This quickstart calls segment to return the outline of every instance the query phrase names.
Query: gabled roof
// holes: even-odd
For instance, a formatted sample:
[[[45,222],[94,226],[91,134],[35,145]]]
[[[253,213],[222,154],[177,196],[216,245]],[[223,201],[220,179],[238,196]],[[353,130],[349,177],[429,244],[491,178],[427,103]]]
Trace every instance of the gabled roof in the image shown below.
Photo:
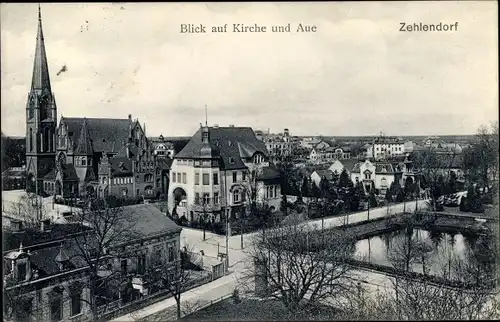
[[[170,170],[171,168],[172,162],[173,164],[173,159],[169,158],[157,158],[157,162],[158,168],[162,169],[163,170]]]
[[[133,173],[133,164],[131,159],[129,158],[124,157],[120,156],[116,156],[108,160],[111,167],[111,176],[114,177],[118,177],[131,176]]]
[[[137,204],[139,205],[124,206],[121,210],[121,214],[130,224],[130,235],[136,237],[136,239],[142,239],[165,233],[179,233],[183,229],[152,204]],[[127,239],[131,239],[129,238],[125,237]]]
[[[77,181],[80,179],[79,178],[75,169],[74,165],[71,163],[67,163],[62,165],[62,179],[66,181]],[[54,180],[56,177],[56,168],[53,168],[48,174],[44,176],[43,180]]]
[[[68,126],[68,132],[72,133],[72,138],[80,138],[80,133],[84,123],[86,120],[88,131],[94,152],[100,152],[117,153],[128,141],[129,134],[132,123],[131,119],[117,119],[95,118],[76,118],[62,117],[60,121]]]
[[[322,179],[324,176],[327,180],[332,181],[333,179],[333,172],[329,170],[316,170],[315,173]]]
[[[84,119],[81,130],[80,131],[80,137],[77,146],[75,150],[75,155],[91,155],[93,154],[93,150],[92,143],[88,129],[86,118],[84,118]]]
[[[270,166],[268,167],[263,167],[261,172],[259,172],[256,179],[264,181],[278,179],[280,178],[280,174],[278,170],[274,166]]]
[[[348,172],[351,172],[353,169],[355,165],[358,161],[359,160],[353,159],[347,159],[343,160],[338,160],[341,162]]]
[[[210,141],[211,148],[218,152],[216,156],[219,160],[223,169],[241,169],[245,168],[244,161],[242,158],[249,158],[257,152],[261,153],[268,157],[268,152],[263,142],[257,139],[252,129],[248,127],[209,127]],[[178,159],[189,159],[200,158],[200,153],[202,146],[202,128],[200,128],[193,136],[183,149],[173,158]]]

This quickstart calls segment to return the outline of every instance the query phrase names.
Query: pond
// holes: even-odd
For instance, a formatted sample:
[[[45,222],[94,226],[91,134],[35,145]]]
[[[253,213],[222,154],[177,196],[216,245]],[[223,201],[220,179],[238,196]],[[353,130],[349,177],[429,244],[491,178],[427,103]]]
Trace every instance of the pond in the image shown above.
[[[491,263],[489,241],[489,236],[461,233],[449,233],[435,230],[431,231],[416,228],[411,231],[397,230],[357,241],[354,259],[383,266],[404,268],[409,263],[409,269],[414,272],[449,278],[454,276],[453,269],[460,262],[476,262],[487,263],[485,267],[489,267]]]

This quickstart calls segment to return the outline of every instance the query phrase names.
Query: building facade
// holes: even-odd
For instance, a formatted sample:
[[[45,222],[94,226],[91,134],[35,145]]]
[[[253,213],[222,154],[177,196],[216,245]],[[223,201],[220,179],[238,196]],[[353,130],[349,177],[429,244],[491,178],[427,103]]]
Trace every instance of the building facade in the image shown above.
[[[238,216],[243,213],[248,202],[252,200],[258,203],[265,203],[275,210],[279,209],[281,197],[279,173],[269,163],[269,154],[263,142],[257,139],[252,129],[244,127],[216,127],[201,126],[188,143],[175,157],[171,168],[168,198],[169,212],[180,219],[184,218],[188,221],[196,221],[203,217],[207,220],[218,221],[228,216]]]
[[[350,173],[352,181],[354,185],[361,183],[364,189],[367,194],[374,189],[378,191],[380,195],[384,195],[390,187],[393,182],[399,182],[403,187],[402,176],[402,170],[394,167],[391,163],[383,162],[376,162],[374,163],[368,160],[356,164]]]
[[[399,155],[404,155],[405,151],[405,147],[404,142],[401,138],[393,137],[380,136],[375,138],[372,144],[371,151],[367,153],[377,160],[383,160]]]

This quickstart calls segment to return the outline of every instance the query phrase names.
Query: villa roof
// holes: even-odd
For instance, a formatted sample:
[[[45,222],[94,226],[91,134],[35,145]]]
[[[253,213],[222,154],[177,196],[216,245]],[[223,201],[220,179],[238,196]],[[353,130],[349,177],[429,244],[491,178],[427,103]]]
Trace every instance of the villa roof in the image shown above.
[[[250,127],[209,127],[210,145],[213,149],[214,157],[217,157],[221,162],[222,169],[240,169],[245,168],[244,159],[251,158],[254,154],[258,152],[268,156],[268,152],[263,142],[257,139],[253,131]],[[193,136],[187,144],[174,158],[177,159],[193,159],[200,158],[200,153],[202,146],[202,128],[200,128]]]

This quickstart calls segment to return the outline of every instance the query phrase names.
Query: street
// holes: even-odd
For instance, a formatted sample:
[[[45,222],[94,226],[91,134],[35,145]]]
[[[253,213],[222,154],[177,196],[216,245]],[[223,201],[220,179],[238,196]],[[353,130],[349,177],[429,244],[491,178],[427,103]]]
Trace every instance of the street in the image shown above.
[[[181,303],[189,302],[190,303],[215,301],[226,295],[231,294],[235,288],[252,288],[247,285],[242,286],[242,279],[248,267],[247,262],[248,258],[245,249],[241,249],[241,235],[229,237],[229,274],[214,281],[185,292],[181,298]],[[203,240],[203,231],[183,227],[181,234],[181,248],[185,246],[195,252],[203,251],[206,256],[217,257],[217,252],[225,253],[226,237],[206,231],[206,240]],[[111,321],[131,321],[141,319],[176,306],[174,298],[169,298],[129,314],[114,319]],[[355,270],[359,280],[375,291],[378,287],[386,287],[390,282],[386,275],[372,271],[362,270]],[[403,211],[403,206],[408,213],[415,210],[415,202],[410,202],[405,205],[401,204],[391,205],[388,211],[387,206],[370,210],[370,219],[379,218]],[[324,227],[328,228],[341,226],[344,222],[345,216],[324,219]],[[349,223],[353,223],[367,220],[368,212],[365,211],[349,215]],[[258,232],[243,234],[244,247],[251,244],[252,238],[258,236]],[[321,219],[304,222],[313,229],[321,227]],[[419,209],[425,206],[426,200],[418,201]]]

